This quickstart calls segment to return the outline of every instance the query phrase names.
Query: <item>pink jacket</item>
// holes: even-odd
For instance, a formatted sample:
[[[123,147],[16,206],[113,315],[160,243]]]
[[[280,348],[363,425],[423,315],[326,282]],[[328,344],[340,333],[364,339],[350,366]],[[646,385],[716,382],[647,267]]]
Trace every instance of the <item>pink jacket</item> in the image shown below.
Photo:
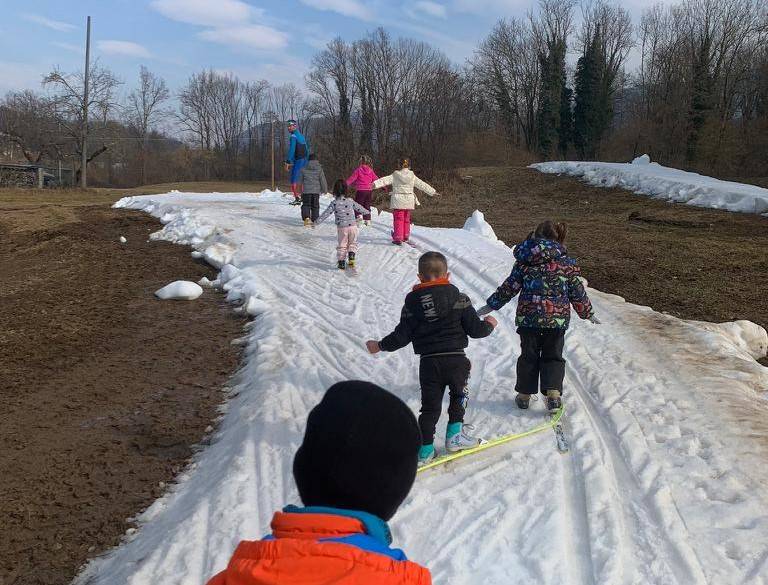
[[[353,187],[359,191],[371,191],[373,182],[379,178],[370,166],[364,165],[360,165],[346,181],[347,185]]]

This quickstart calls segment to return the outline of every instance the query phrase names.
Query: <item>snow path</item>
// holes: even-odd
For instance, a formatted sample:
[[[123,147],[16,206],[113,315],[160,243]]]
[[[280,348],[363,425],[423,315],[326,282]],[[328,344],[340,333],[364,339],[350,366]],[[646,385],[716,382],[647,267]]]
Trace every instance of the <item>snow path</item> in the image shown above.
[[[606,585],[768,584],[768,468],[768,423],[765,419],[768,371],[752,359],[768,344],[766,332],[749,323],[718,325],[682,321],[624,302],[621,298],[590,290],[602,326],[575,320],[566,341],[567,429],[573,451],[564,457],[555,450],[553,433],[542,433],[421,474],[409,498],[392,521],[395,544],[432,571],[435,583]],[[155,236],[192,246],[222,269],[218,283],[255,318],[245,329],[245,365],[235,377],[219,432],[174,489],[142,514],[140,531],[111,553],[87,566],[77,584],[200,584],[224,566],[239,540],[266,534],[273,511],[298,500],[291,474],[292,455],[300,442],[307,413],[331,383],[348,378],[370,379],[393,391],[418,412],[417,360],[409,348],[393,354],[366,355],[362,342],[388,333],[396,323],[404,296],[415,281],[416,261],[423,250],[438,249],[448,255],[453,282],[479,305],[510,271],[511,249],[465,230],[414,228],[415,248],[388,244],[392,216],[383,213],[373,227],[362,231],[357,277],[335,270],[335,228],[328,224],[311,231],[297,224],[297,210],[276,194],[193,195],[176,193],[123,199],[118,205],[143,210],[162,218],[167,226]],[[500,326],[489,339],[472,342],[469,352],[473,365],[468,421],[488,436],[527,429],[545,417],[541,402],[527,412],[517,411],[512,400],[518,347],[513,303],[498,314]],[[441,419],[437,446],[445,428]]]

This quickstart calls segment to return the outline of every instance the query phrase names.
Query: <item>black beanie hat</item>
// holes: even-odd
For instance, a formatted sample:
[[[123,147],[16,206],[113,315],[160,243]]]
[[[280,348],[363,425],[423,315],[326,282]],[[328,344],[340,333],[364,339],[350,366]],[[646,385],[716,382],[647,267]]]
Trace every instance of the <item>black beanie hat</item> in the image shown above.
[[[304,440],[294,459],[293,472],[302,502],[307,506],[325,506],[369,512],[384,520],[390,520],[414,484],[417,469],[418,451],[421,444],[420,432],[414,414],[402,400],[375,384],[361,381],[348,381],[335,384],[329,388],[321,401],[309,414]]]

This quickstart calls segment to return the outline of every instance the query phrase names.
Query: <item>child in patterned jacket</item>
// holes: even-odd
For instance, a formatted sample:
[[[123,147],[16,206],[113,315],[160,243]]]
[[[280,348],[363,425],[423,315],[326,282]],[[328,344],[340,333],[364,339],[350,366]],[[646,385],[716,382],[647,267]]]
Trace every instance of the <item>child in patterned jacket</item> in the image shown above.
[[[319,225],[333,213],[335,214],[335,223],[337,227],[338,244],[337,251],[338,268],[343,270],[349,267],[354,268],[356,261],[358,230],[355,212],[363,214],[367,212],[366,209],[347,196],[347,183],[342,179],[338,179],[335,183],[333,189],[334,199],[314,224]]]
[[[487,301],[487,305],[477,312],[482,315],[498,310],[520,293],[516,315],[517,331],[521,339],[521,354],[517,362],[516,405],[523,410],[529,407],[530,397],[540,391],[546,396],[547,408],[551,411],[560,409],[565,369],[563,354],[565,332],[569,325],[571,304],[581,318],[598,323],[586,291],[580,279],[580,269],[575,259],[570,258],[564,245],[567,229],[566,224],[548,220],[539,224],[526,240],[514,248],[515,263],[510,275]]]

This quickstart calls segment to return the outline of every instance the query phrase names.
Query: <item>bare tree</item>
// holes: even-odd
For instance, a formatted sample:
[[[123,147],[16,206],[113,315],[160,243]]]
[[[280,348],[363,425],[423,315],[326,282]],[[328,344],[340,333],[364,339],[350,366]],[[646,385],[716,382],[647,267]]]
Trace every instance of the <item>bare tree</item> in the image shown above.
[[[17,92],[9,92],[0,104],[0,135],[5,137],[17,146],[25,158],[31,163],[40,163],[45,157],[54,158],[61,158],[61,152],[62,142],[51,101],[45,97],[29,90]]]
[[[128,95],[125,112],[127,121],[130,127],[134,128],[140,140],[141,179],[142,185],[147,183],[147,157],[149,133],[154,127],[169,115],[169,111],[164,107],[170,96],[165,81],[148,70],[145,66],[141,66],[139,76],[139,86]]]
[[[90,70],[89,75],[90,90],[87,103],[84,94],[84,76],[82,72],[66,73],[56,68],[44,78],[44,85],[52,91],[51,101],[53,112],[58,124],[73,143],[73,151],[82,156],[82,139],[87,111],[97,113],[86,132],[95,139],[90,142],[98,144],[97,148],[85,154],[86,166],[113,146],[109,140],[109,117],[117,110],[116,89],[121,83],[112,72],[96,63]],[[77,178],[81,175],[84,169],[80,168],[77,172]]]

